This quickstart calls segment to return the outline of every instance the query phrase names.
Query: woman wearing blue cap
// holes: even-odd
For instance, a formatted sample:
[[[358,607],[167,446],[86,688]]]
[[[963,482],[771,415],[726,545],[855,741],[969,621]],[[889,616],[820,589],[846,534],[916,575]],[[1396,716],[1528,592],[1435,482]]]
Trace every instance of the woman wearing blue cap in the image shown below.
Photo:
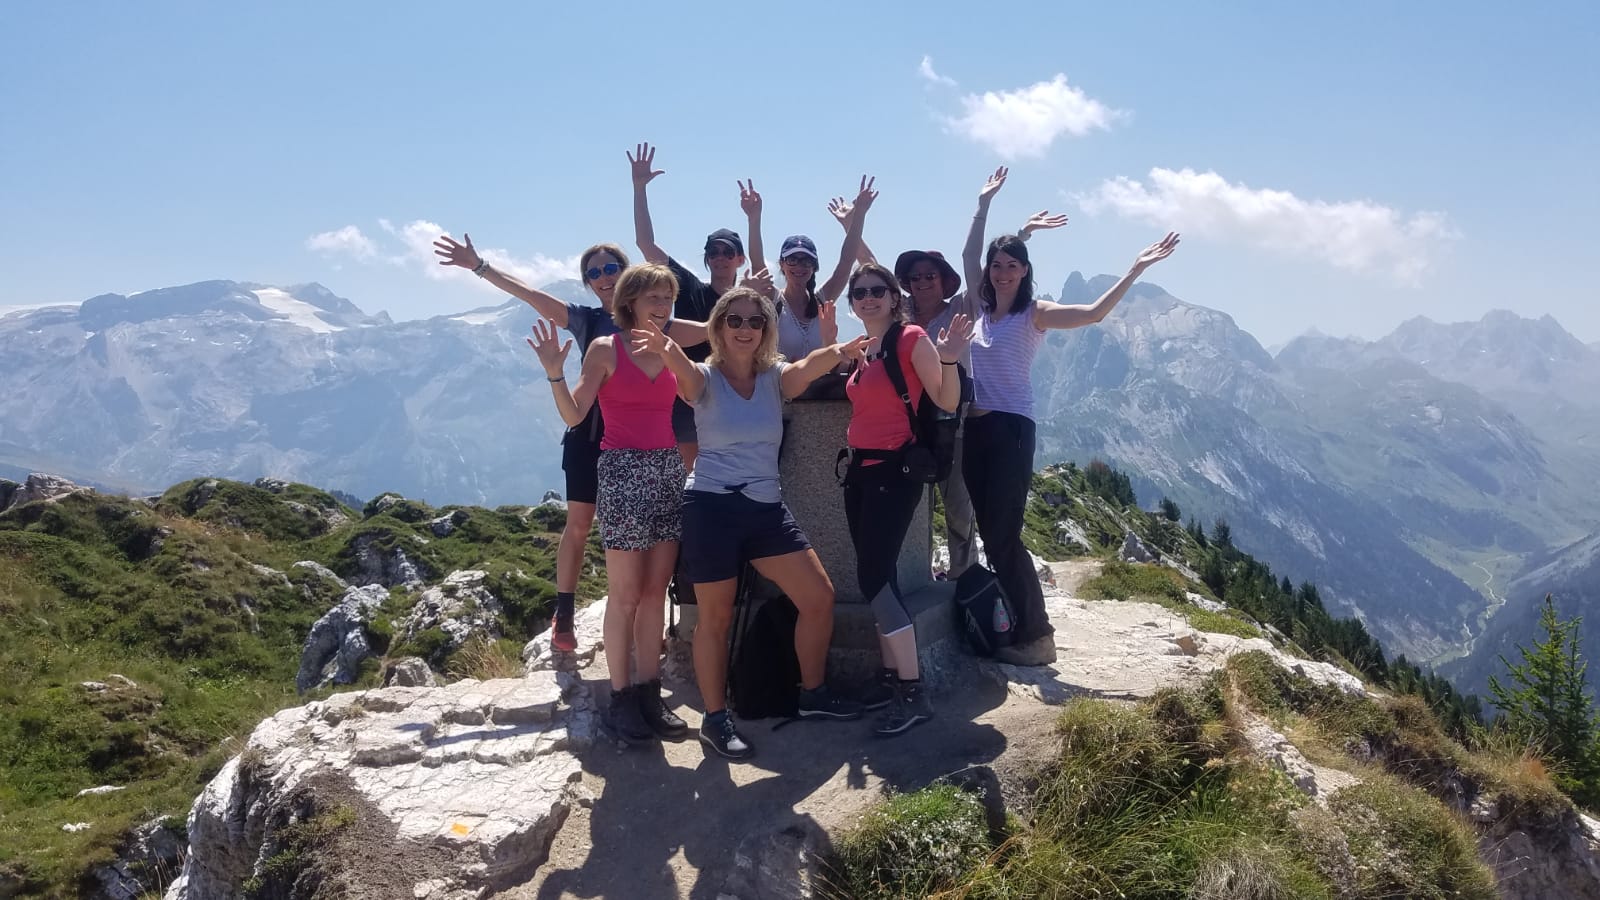
[[[776,291],[773,298],[778,308],[778,350],[786,359],[799,360],[814,350],[835,343],[838,332],[835,302],[843,291],[861,244],[860,239],[853,239],[847,226],[846,236],[836,265],[828,280],[818,290],[817,275],[820,265],[815,243],[808,235],[791,235],[782,242],[780,253],[780,267],[785,282],[781,293]],[[747,215],[750,240],[750,257],[753,267],[758,270],[765,268],[761,223],[762,199],[751,182],[740,182],[742,207]]]

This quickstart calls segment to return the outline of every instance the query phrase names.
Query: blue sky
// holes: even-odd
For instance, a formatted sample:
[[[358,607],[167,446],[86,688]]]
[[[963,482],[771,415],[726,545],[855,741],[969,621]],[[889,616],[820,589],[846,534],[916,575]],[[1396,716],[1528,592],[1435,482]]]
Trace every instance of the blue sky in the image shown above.
[[[734,180],[752,176],[766,199],[767,240],[810,232],[831,259],[840,233],[823,206],[870,171],[883,193],[868,223],[868,241],[884,256],[915,245],[958,253],[982,178],[1002,161],[1013,173],[992,214],[993,229],[1012,228],[1041,207],[1071,215],[1071,225],[1031,243],[1039,282],[1054,292],[1069,271],[1118,272],[1170,226],[1185,233],[1181,249],[1147,276],[1183,299],[1224,310],[1268,345],[1309,329],[1377,337],[1412,315],[1459,321],[1498,307],[1554,316],[1586,341],[1600,340],[1600,256],[1591,247],[1600,200],[1600,7],[1590,3],[1504,4],[1009,4],[998,18],[970,3],[690,5],[102,3],[12,6],[0,42],[0,307],[53,303],[214,278],[286,284],[317,280],[366,309],[408,319],[500,302],[464,273],[439,273],[423,258],[431,223],[462,233],[531,275],[572,274],[571,258],[593,240],[633,244],[626,149],[645,139],[661,147],[652,195],[660,243],[688,259],[714,227],[744,228]]]

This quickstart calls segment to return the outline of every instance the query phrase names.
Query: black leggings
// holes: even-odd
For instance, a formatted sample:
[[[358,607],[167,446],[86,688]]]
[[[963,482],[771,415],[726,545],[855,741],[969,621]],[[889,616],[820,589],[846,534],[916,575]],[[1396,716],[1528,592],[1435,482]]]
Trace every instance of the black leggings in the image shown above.
[[[906,479],[895,464],[883,462],[874,465],[851,467],[844,488],[844,501],[848,525],[855,551],[858,581],[861,592],[871,602],[880,633],[887,635],[912,625],[911,619],[898,590],[897,571],[901,547],[922,496],[924,485]]]
[[[1034,469],[1035,423],[1030,418],[1010,413],[994,412],[967,418],[964,423],[963,473],[973,506],[977,528],[989,564],[1012,605],[1015,616],[1015,639],[1022,643],[1054,633],[1046,612],[1041,585],[1030,555],[1022,540],[1023,515]]]

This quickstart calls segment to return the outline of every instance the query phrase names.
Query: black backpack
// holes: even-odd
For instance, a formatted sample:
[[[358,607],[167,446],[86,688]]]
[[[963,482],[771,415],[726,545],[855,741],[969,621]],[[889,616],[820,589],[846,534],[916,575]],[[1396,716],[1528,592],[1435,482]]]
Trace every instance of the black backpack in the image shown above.
[[[747,567],[740,581],[733,637],[730,646],[727,683],[731,708],[744,720],[777,717],[787,719],[797,715],[801,673],[794,645],[798,610],[786,596],[777,595],[758,602],[755,587],[760,579]]]
[[[995,574],[983,566],[973,563],[956,580],[955,606],[958,626],[966,636],[975,653],[981,656],[990,656],[999,648],[1010,646],[1014,643],[1015,616],[1008,599]]]
[[[920,401],[913,407],[906,379],[898,358],[898,346],[904,325],[896,322],[885,334],[882,342],[887,374],[906,411],[913,435],[911,443],[901,449],[898,461],[902,474],[910,480],[922,483],[939,483],[949,478],[952,473],[956,440],[961,421],[961,407],[971,398],[971,380],[962,366],[956,366],[961,383],[961,400],[955,413],[941,409],[924,390]]]

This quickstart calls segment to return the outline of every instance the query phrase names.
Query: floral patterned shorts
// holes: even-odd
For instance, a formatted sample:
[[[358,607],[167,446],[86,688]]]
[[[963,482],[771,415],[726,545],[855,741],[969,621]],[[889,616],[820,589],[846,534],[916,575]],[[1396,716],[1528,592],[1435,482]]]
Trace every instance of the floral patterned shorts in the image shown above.
[[[603,450],[600,454],[598,468],[599,484],[597,514],[603,547],[610,550],[643,551],[663,542],[681,540],[683,490],[686,474],[681,455],[676,448],[652,450]]]

